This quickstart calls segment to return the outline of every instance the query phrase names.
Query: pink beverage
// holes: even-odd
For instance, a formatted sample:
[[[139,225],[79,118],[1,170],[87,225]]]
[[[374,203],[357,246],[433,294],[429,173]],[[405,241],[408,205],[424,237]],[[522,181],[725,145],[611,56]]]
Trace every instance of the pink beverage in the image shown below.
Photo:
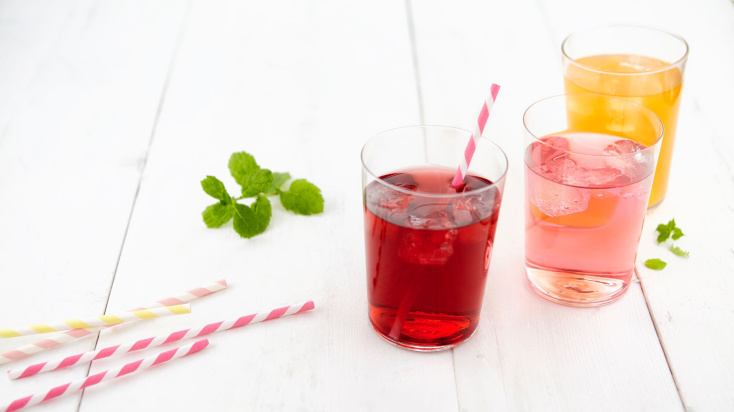
[[[447,168],[421,167],[386,174],[365,186],[364,194],[365,232],[369,318],[374,329],[385,339],[400,346],[420,350],[439,350],[454,346],[471,336],[478,324],[500,205],[500,191],[488,179],[467,175],[464,186],[458,192],[450,186],[455,170]]]
[[[552,301],[576,306],[594,306],[612,302],[622,296],[630,284],[634,269],[637,249],[652,184],[655,166],[654,152],[645,146],[628,139],[600,133],[561,133],[538,139],[527,147],[525,155],[526,199],[526,271],[532,287],[541,295]]]

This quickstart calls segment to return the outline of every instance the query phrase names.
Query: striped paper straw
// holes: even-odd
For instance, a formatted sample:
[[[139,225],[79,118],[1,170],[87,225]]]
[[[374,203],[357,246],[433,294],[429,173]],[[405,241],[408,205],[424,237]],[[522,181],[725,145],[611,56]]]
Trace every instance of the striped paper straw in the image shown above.
[[[452,187],[456,189],[460,188],[464,183],[464,179],[477,145],[482,134],[491,110],[501,86],[493,83],[490,88],[490,94],[484,103],[481,110],[474,129],[467,145],[464,155],[452,181]]]
[[[136,351],[186,339],[199,337],[220,331],[238,328],[251,324],[274,319],[285,316],[301,313],[315,308],[314,302],[310,301],[303,304],[282,307],[267,312],[257,313],[241,317],[235,320],[212,323],[196,329],[187,329],[171,333],[170,335],[142,339],[130,344],[113,346],[98,350],[71,356],[56,361],[46,362],[8,371],[8,377],[12,380],[32,376],[36,374],[87,363],[100,359],[111,357],[118,354],[122,354]]]
[[[13,361],[26,358],[36,353],[64,344],[82,337],[90,335],[106,327],[87,329],[75,329],[63,332],[0,354],[0,365]],[[161,299],[155,302],[132,310],[147,309],[164,306],[166,302],[177,302],[174,304],[181,304],[188,303],[198,298],[211,294],[228,287],[225,278],[206,285],[198,287],[182,293]]]
[[[179,294],[164,298],[153,303],[129,310],[132,311],[161,307],[179,305],[189,303],[194,300],[208,295],[224,289],[229,286],[224,278],[206,285],[195,288]]]
[[[36,324],[17,328],[5,329],[0,329],[0,338],[10,338],[29,335],[84,328],[85,329],[101,326],[114,325],[131,321],[148,319],[166,316],[185,314],[190,313],[190,305],[179,305],[128,312],[123,312],[117,315],[113,314],[102,315],[83,319],[74,319],[46,324]]]
[[[12,361],[26,358],[34,354],[60,345],[94,333],[104,328],[93,328],[91,329],[75,329],[58,334],[17,348],[0,354],[0,364],[4,364]]]
[[[105,371],[90,376],[86,378],[67,383],[53,388],[45,392],[35,394],[18,399],[5,406],[0,407],[0,411],[5,412],[12,412],[30,406],[36,405],[91,386],[133,373],[145,370],[160,364],[186,356],[197,352],[207,347],[210,343],[206,338],[189,345],[174,349],[169,350],[154,357],[145,358],[127,364],[119,368]]]

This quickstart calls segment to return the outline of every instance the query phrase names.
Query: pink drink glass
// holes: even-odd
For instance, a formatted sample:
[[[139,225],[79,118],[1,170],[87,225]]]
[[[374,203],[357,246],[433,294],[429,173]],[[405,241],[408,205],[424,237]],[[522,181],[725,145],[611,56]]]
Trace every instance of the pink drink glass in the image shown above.
[[[545,298],[554,302],[574,306],[597,306],[613,302],[623,296],[630,284],[633,275],[637,249],[649,198],[663,129],[660,119],[651,111],[637,104],[620,98],[590,94],[572,94],[548,98],[532,104],[524,114],[526,143],[525,158],[526,215],[525,241],[526,274],[533,290]]]

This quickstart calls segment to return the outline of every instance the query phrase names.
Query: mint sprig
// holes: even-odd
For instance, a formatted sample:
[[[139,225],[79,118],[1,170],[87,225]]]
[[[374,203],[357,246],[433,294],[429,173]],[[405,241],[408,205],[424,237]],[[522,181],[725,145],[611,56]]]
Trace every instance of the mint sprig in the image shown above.
[[[674,219],[672,219],[666,224],[659,224],[656,229],[659,235],[656,242],[661,243],[672,237],[673,240],[677,240],[684,235],[681,229],[677,227]]]
[[[208,206],[202,213],[203,222],[210,228],[218,228],[233,219],[233,229],[242,237],[250,238],[264,232],[269,225],[272,214],[272,206],[268,196],[279,195],[281,203],[285,209],[301,215],[310,215],[323,212],[324,201],[319,188],[304,179],[299,179],[292,182],[287,190],[282,189],[291,178],[288,172],[272,172],[259,166],[252,155],[246,152],[236,152],[231,155],[228,165],[231,175],[241,187],[241,197],[234,197],[229,194],[221,181],[212,175],[201,181],[202,190],[219,202]],[[256,199],[248,206],[237,201],[252,197]]]
[[[658,233],[657,240],[658,244],[665,242],[669,239],[676,240],[680,239],[684,234],[681,229],[677,227],[674,219],[672,219],[667,223],[658,225],[656,229]],[[645,266],[651,269],[657,270],[661,270],[666,267],[667,263],[659,259],[650,259],[645,262]],[[689,258],[689,252],[683,250],[671,243],[669,246],[669,250],[674,254],[680,257]]]

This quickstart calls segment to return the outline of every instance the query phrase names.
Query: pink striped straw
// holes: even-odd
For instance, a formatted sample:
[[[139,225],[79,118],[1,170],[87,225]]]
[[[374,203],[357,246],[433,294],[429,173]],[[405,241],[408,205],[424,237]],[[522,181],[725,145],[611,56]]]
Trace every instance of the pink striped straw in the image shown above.
[[[266,312],[256,313],[225,322],[212,323],[196,329],[187,329],[174,332],[166,336],[153,337],[139,340],[130,344],[113,346],[94,351],[67,357],[61,360],[40,363],[23,368],[8,371],[8,378],[12,380],[28,377],[36,374],[87,363],[112,356],[136,351],[186,339],[199,337],[220,331],[233,329],[256,323],[296,314],[315,309],[314,301],[309,301],[303,304],[282,307]]]
[[[166,351],[154,357],[145,358],[127,364],[119,368],[105,371],[90,376],[86,378],[67,383],[53,388],[45,392],[35,394],[18,399],[5,406],[0,407],[0,411],[5,412],[9,412],[16,411],[29,406],[33,406],[74,392],[104,382],[133,373],[145,370],[163,363],[183,357],[200,351],[208,346],[209,342],[206,338],[189,345]]]
[[[464,181],[468,168],[480,139],[492,108],[500,89],[500,86],[496,84],[492,84],[490,88],[490,94],[484,103],[481,110],[475,127],[470,138],[464,153],[464,158],[462,158],[461,162],[456,172],[451,184],[454,189],[460,188],[464,183]]]
[[[0,365],[17,360],[23,359],[42,351],[53,348],[85,336],[91,335],[103,329],[109,328],[109,326],[84,329],[76,329],[60,333],[0,354]],[[175,305],[188,303],[196,299],[216,292],[224,289],[229,286],[224,278],[223,279],[201,286],[173,296],[167,297],[139,308],[131,309],[131,311],[142,309],[148,309],[165,306],[171,306],[165,303],[171,303]]]
[[[224,289],[229,286],[224,278],[206,285],[195,288],[177,295],[171,296],[157,301],[157,302],[130,310],[133,311],[143,309],[149,309],[158,307],[178,305],[188,303],[194,300]]]

